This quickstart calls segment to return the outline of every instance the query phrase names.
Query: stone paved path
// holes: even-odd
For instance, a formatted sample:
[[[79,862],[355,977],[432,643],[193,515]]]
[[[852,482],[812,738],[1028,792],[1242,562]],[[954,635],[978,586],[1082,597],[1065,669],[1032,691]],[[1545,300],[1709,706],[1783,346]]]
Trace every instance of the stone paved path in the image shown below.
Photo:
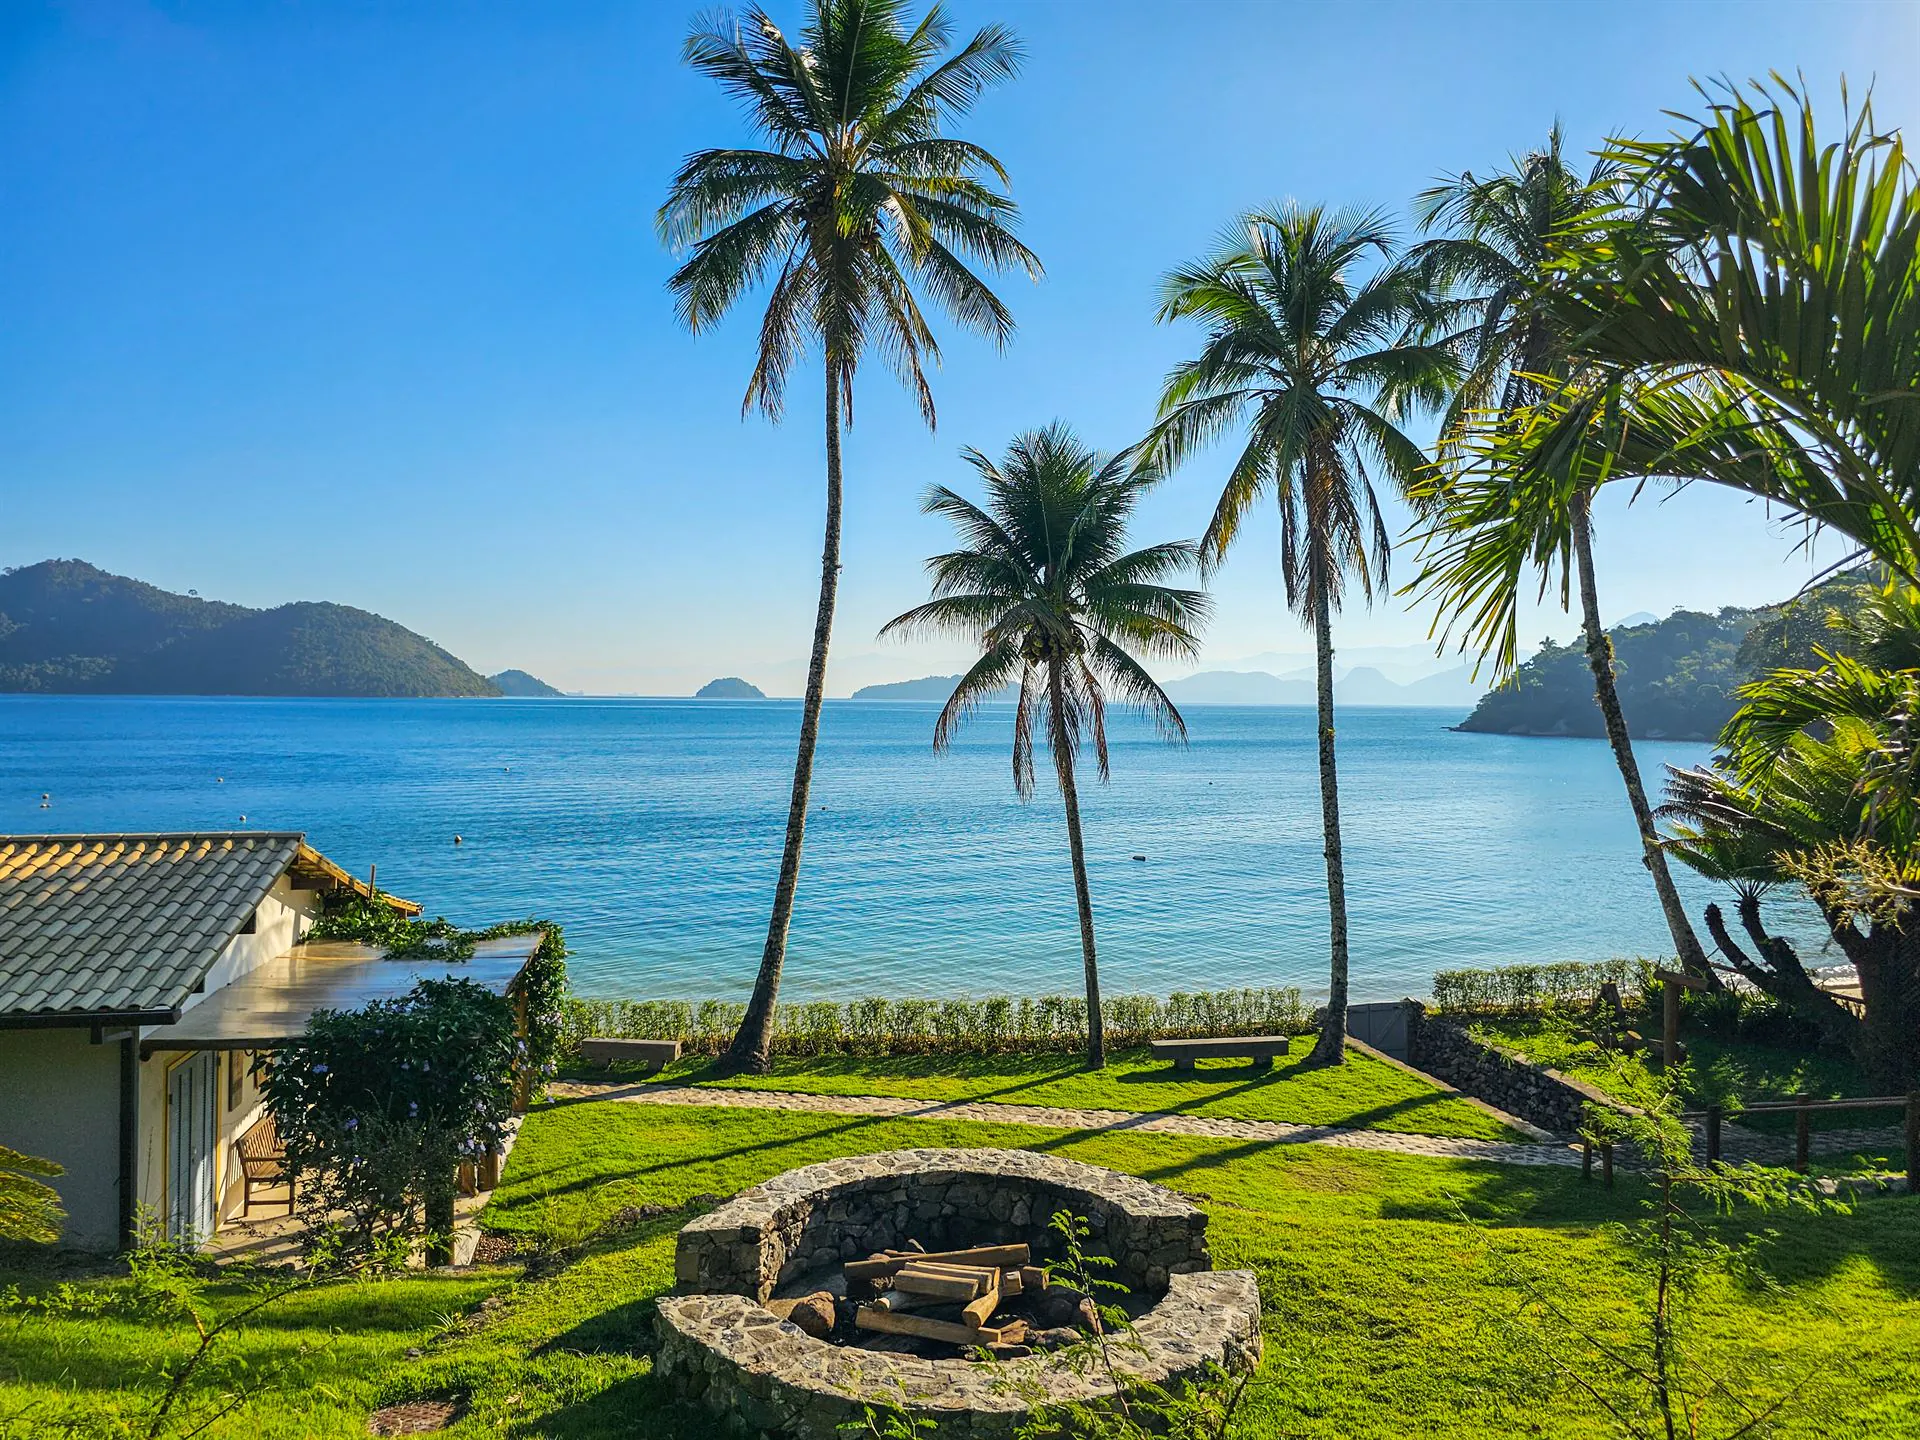
[[[1371,1151],[1521,1165],[1580,1166],[1580,1150],[1564,1142],[1504,1142],[1407,1134],[1377,1130],[1166,1113],[1145,1113],[988,1102],[931,1101],[907,1097],[819,1095],[779,1091],[597,1082],[555,1082],[548,1089],[555,1100],[609,1100],[645,1104],[763,1109],[842,1115],[1026,1125],[1059,1129],[1123,1131],[1288,1144],[1316,1144]]]

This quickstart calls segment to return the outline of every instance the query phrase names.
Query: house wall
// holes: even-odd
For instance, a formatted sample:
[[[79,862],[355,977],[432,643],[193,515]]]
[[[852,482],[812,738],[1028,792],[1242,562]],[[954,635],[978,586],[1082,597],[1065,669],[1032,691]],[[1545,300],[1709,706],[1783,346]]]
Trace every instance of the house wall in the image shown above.
[[[257,908],[254,933],[235,936],[209,971],[203,991],[189,997],[182,1010],[189,1010],[218,989],[288,951],[303,936],[321,910],[319,892],[295,889],[283,875]],[[159,1052],[141,1063],[139,1202],[161,1215],[166,1214],[168,1165],[167,1074],[174,1065],[191,1058],[191,1052]],[[243,1074],[239,1105],[228,1107],[228,1084],[235,1057],[230,1053],[221,1055],[216,1113],[216,1188],[222,1220],[238,1212],[241,1203],[240,1168],[232,1147],[263,1111],[254,1078]],[[238,1060],[244,1072],[247,1059]]]
[[[119,1044],[92,1044],[90,1030],[64,1029],[0,1030],[0,1144],[62,1164],[66,1173],[48,1182],[60,1193],[67,1217],[62,1243],[76,1248],[109,1249],[117,1247],[119,1222]]]

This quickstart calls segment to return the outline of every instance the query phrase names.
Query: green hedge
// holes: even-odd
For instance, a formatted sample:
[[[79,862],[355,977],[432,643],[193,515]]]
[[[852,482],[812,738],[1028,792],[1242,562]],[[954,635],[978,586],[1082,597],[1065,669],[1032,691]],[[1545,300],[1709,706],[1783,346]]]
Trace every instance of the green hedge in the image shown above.
[[[1616,984],[1624,999],[1645,990],[1653,962],[1623,958],[1594,963],[1570,962],[1442,971],[1433,976],[1433,999],[1436,1010],[1455,1013],[1518,1013],[1544,1010],[1560,1004],[1592,1002],[1607,981]]]
[[[774,1052],[785,1055],[968,1053],[1078,1050],[1085,1045],[1086,1009],[1084,997],[1069,995],[971,999],[865,998],[847,1002],[808,1002],[778,1006]],[[1308,1013],[1298,988],[1270,988],[1172,994],[1164,1000],[1143,994],[1106,997],[1103,1007],[1108,1045],[1119,1048],[1161,1038],[1254,1033],[1300,1033],[1308,1027]],[[745,1003],[721,1001],[646,1001],[572,998],[564,1009],[562,1049],[571,1054],[584,1036],[680,1040],[691,1054],[717,1054],[724,1049],[745,1012]]]

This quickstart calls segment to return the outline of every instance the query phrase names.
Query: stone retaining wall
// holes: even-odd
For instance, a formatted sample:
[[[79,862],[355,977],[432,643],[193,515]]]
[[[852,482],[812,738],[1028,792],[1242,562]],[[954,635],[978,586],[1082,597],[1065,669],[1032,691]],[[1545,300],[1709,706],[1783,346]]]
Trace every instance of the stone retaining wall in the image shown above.
[[[1087,1248],[1117,1261],[1116,1279],[1137,1292],[1159,1293],[1172,1275],[1209,1269],[1205,1213],[1169,1191],[1129,1176],[1053,1156],[1013,1150],[913,1150],[832,1160],[779,1175],[683,1228],[676,1247],[676,1282],[684,1289],[733,1293],[764,1302],[782,1286],[810,1273],[916,1240],[930,1250],[1027,1241],[1038,1264],[1054,1257],[1057,1239],[1048,1228],[1049,1217],[1063,1209],[1086,1219],[1092,1232]]]
[[[1417,1001],[1407,1000],[1409,1064],[1468,1094],[1562,1136],[1578,1131],[1586,1104],[1607,1108],[1624,1108],[1616,1098],[1559,1072],[1529,1063],[1523,1057],[1476,1039],[1456,1022],[1428,1010]]]

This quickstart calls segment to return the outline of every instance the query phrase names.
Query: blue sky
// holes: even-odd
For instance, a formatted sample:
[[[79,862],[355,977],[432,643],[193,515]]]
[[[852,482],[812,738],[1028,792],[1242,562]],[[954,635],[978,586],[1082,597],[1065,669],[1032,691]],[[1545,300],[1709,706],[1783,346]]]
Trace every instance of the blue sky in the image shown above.
[[[746,138],[724,98],[677,62],[692,4],[31,4],[16,0],[0,16],[0,565],[72,555],[173,588],[259,605],[324,597],[379,610],[433,637],[484,670],[518,664],[571,689],[679,694],[722,672],[795,693],[811,626],[822,499],[818,383],[802,376],[783,426],[739,418],[755,314],[695,342],[675,328],[651,217],[683,153]],[[1047,279],[1003,282],[1022,329],[1006,354],[955,336],[935,382],[941,427],[929,436],[882,368],[864,375],[848,455],[846,567],[832,689],[955,668],[957,650],[875,643],[879,624],[924,596],[920,564],[946,537],[916,506],[926,483],[963,481],[959,446],[997,450],[1014,431],[1062,416],[1110,448],[1135,440],[1190,333],[1152,324],[1154,283],[1167,266],[1206,249],[1235,210],[1275,199],[1404,207],[1436,174],[1491,167],[1562,120],[1581,150],[1609,132],[1658,132],[1692,98],[1687,77],[1801,69],[1823,94],[1873,81],[1882,121],[1905,125],[1920,95],[1920,8],[1911,3],[1155,5],[965,0],[950,7],[961,27],[1003,20],[1029,47],[1024,76],[984,100],[964,130],[1005,160]],[[1608,615],[1778,599],[1810,572],[1788,533],[1734,498],[1700,491],[1658,505],[1611,496],[1600,513],[1600,578]],[[1271,521],[1261,522],[1222,575],[1209,663],[1306,648],[1280,602]],[[1227,456],[1206,455],[1154,496],[1139,520],[1143,541],[1198,532]],[[1351,653],[1420,641],[1428,618],[1395,604],[1342,617],[1338,636]],[[1569,633],[1564,616],[1540,613],[1530,633]]]

